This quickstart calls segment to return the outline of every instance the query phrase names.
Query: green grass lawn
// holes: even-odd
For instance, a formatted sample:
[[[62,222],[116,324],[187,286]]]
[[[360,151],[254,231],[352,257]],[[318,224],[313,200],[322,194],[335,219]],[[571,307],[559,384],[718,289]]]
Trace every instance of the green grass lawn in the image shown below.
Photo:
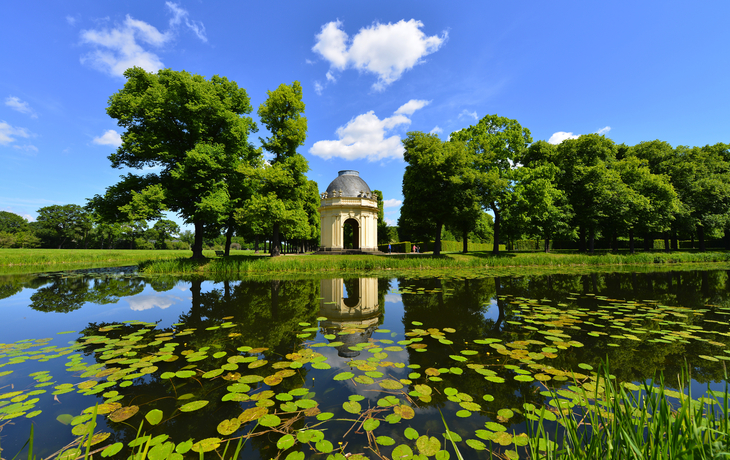
[[[705,252],[681,251],[669,253],[659,252],[638,253],[633,255],[626,253],[600,253],[593,255],[564,252],[547,254],[539,252],[504,252],[494,256],[491,252],[445,253],[437,258],[430,254],[352,255],[290,255],[274,258],[262,253],[254,254],[250,251],[233,251],[230,257],[218,257],[213,250],[204,250],[205,260],[195,261],[190,259],[191,251],[177,250],[23,249],[0,249],[0,273],[27,273],[128,265],[138,265],[143,273],[188,274],[227,276],[274,273],[351,272],[365,272],[395,270],[491,269],[514,267],[564,269],[579,267],[617,266],[628,265],[649,265],[654,266],[681,263],[707,263],[730,262],[730,252],[721,251]]]

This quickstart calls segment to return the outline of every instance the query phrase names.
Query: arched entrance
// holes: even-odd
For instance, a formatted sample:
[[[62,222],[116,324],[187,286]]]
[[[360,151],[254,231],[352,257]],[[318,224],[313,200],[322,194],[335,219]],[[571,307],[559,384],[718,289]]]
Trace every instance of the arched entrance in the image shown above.
[[[360,249],[360,234],[359,225],[358,221],[352,218],[348,218],[350,219],[345,220],[343,227],[343,240],[345,249]]]

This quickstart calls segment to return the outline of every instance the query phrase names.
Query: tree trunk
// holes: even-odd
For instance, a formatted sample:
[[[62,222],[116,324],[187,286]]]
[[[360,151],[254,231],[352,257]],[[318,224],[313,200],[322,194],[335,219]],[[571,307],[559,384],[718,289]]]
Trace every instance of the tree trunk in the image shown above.
[[[276,222],[273,226],[273,233],[272,240],[270,244],[271,249],[270,253],[272,257],[276,257],[281,255],[281,243],[279,239],[280,237],[280,223]]]
[[[591,228],[589,238],[589,251],[591,255],[593,255],[595,250],[595,230]]]
[[[630,254],[634,254],[635,253],[634,242],[634,232],[633,228],[629,230],[630,248]]]
[[[233,231],[234,230],[233,221],[232,217],[230,217],[228,223],[228,227],[226,233],[226,237],[224,253],[226,257],[230,255],[230,249]]]
[[[706,251],[705,250],[705,242],[704,227],[701,225],[697,227],[698,232],[699,246],[699,250],[702,252]]]
[[[614,253],[618,253],[618,243],[617,232],[615,229],[612,234],[612,250]]]
[[[677,232],[676,228],[673,227],[672,230],[672,234],[671,238],[672,242],[672,250],[678,251],[677,250],[679,249],[678,244],[678,239]]]
[[[550,251],[550,234],[548,233],[546,233],[544,241],[544,251],[545,253],[549,253]]]
[[[463,253],[467,253],[468,251],[468,230],[464,229],[463,232]]]
[[[433,252],[434,256],[440,256],[441,248],[441,234],[443,225],[441,222],[437,222],[436,235]]]
[[[584,253],[582,252],[586,252],[586,232],[585,227],[581,226],[579,229],[579,252]]]
[[[201,259],[205,258],[203,255],[203,222],[195,222],[194,225],[195,230],[194,241],[192,248],[193,256],[192,254],[192,259]]]
[[[494,231],[493,254],[499,254],[500,228],[501,218],[501,214],[499,210],[493,202],[492,205],[492,209],[494,213]]]
[[[664,244],[664,248],[665,252],[670,252],[670,249],[669,236],[667,231],[664,231],[663,234]]]

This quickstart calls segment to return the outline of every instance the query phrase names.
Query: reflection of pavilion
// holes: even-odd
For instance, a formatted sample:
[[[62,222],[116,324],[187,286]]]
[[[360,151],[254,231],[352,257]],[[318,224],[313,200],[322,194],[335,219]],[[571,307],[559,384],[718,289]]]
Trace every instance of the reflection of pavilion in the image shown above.
[[[324,334],[336,334],[345,329],[349,329],[353,333],[337,335],[336,341],[345,342],[337,348],[339,357],[353,358],[359,355],[359,351],[352,350],[348,348],[368,341],[379,322],[380,308],[378,301],[378,278],[356,278],[347,280],[339,279],[333,279],[321,280],[321,292],[323,297],[321,301],[319,315],[329,319],[320,323],[320,327],[324,329]]]

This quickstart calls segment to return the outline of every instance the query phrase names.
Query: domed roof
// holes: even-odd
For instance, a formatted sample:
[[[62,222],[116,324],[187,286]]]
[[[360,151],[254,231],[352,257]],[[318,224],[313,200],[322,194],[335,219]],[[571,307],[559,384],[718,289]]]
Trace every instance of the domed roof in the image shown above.
[[[356,197],[360,196],[361,192],[369,196],[372,194],[371,190],[365,181],[359,177],[359,172],[352,170],[343,170],[338,173],[338,177],[330,183],[326,190],[328,195],[332,196],[332,193],[342,191],[342,197]]]

